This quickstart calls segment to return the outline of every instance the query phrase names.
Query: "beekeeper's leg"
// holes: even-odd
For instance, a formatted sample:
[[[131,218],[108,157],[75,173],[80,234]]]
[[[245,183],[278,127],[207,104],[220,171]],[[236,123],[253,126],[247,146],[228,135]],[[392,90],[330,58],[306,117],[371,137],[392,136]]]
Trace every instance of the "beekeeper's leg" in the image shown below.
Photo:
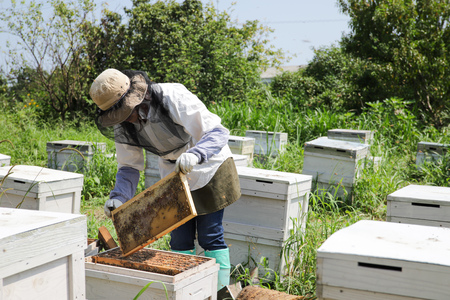
[[[217,263],[221,266],[218,275],[218,290],[225,286],[229,285],[230,281],[230,267],[231,269],[230,261],[229,250],[224,240],[222,222],[224,210],[221,210],[210,214],[202,215],[197,217],[197,227],[199,244],[205,251],[205,256],[215,258]]]
[[[195,255],[196,253],[194,241],[195,237],[196,228],[196,224],[195,217],[184,224],[180,226],[171,232],[171,238],[170,242],[171,250],[178,253],[189,254]]]

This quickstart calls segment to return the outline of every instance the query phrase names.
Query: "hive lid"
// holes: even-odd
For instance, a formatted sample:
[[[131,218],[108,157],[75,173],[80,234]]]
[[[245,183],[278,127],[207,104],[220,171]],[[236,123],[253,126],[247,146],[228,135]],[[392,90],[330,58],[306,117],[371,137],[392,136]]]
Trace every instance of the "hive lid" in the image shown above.
[[[335,156],[350,157],[348,158],[358,159],[366,157],[368,155],[369,145],[359,143],[340,140],[330,139],[327,137],[320,137],[316,139],[305,143],[304,152],[307,153],[311,153],[326,154]]]
[[[450,205],[450,188],[448,187],[431,186],[423,185],[413,185],[411,184],[396,191],[388,195],[386,199],[391,200],[406,202],[411,202],[416,201],[425,200],[429,203],[443,204]]]
[[[17,165],[11,166],[0,167],[0,178],[8,177],[5,180],[4,187],[11,188],[17,190],[38,193],[53,191],[75,187],[82,187],[84,175],[76,173],[46,168],[37,166],[21,165]]]
[[[75,149],[79,151],[83,154],[91,154],[96,151],[101,152],[105,152],[106,148],[106,143],[100,143],[102,142],[97,143],[84,141],[66,140],[62,140],[58,141],[53,141],[47,142],[47,151],[60,151],[64,149]]]
[[[114,224],[121,249],[125,256],[129,255],[139,250],[180,226],[197,215],[189,188],[186,176],[181,173],[173,172],[145,190],[112,212],[112,219]]]
[[[331,235],[322,245],[318,250],[317,257],[338,258],[343,259],[344,254],[349,260],[355,260],[359,257],[366,257],[390,259],[440,265],[450,266],[450,228],[445,228],[395,223],[380,221],[363,220],[340,230]]]
[[[341,129],[331,129],[327,131],[328,138],[346,139],[357,140],[359,140],[361,144],[362,143],[368,143],[373,137],[373,132],[369,130],[363,130]]]
[[[266,180],[272,182],[282,183],[292,185],[298,184],[306,182],[310,182],[312,180],[312,176],[308,175],[304,175],[296,173],[285,172],[248,167],[238,166],[237,169],[239,177],[240,178],[250,179],[255,180]]]
[[[442,155],[446,153],[450,148],[450,144],[444,144],[428,142],[418,142],[417,152],[432,154],[437,154]]]

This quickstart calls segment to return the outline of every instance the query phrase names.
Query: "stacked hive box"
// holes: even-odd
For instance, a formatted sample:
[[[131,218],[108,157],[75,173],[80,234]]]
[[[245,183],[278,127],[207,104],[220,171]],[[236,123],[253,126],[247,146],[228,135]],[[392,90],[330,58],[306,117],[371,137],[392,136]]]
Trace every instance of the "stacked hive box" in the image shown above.
[[[146,158],[145,177],[145,188],[147,188],[153,185],[160,180],[161,180],[161,178],[159,170],[159,156],[148,151],[146,151]]]
[[[7,155],[1,154],[0,155],[0,167],[7,166],[11,165],[10,164],[10,161],[11,157]]]
[[[448,299],[450,294],[450,255],[450,229],[427,226],[423,226],[376,221],[360,221],[352,225],[336,232],[324,242],[317,252],[317,295],[319,299],[335,300],[364,299],[370,300],[381,299],[401,300],[405,299]]]
[[[0,235],[0,299],[35,299],[39,300],[56,299],[85,299],[85,283],[84,250],[87,238],[86,217],[82,215],[4,208],[0,208],[0,222],[1,226]]]
[[[428,162],[437,162],[442,159],[442,156],[450,149],[450,145],[446,144],[433,143],[427,142],[419,142],[418,145],[416,157],[416,164],[419,168],[424,164]]]
[[[246,133],[246,137],[253,138],[255,139],[254,153],[260,155],[264,155],[276,157],[283,151],[285,150],[287,143],[288,136],[287,133],[273,132],[261,131],[251,130],[247,130]]]
[[[320,190],[327,190],[331,186],[343,186],[346,192],[350,195],[352,191],[354,183],[364,165],[364,161],[368,154],[369,145],[338,140],[329,139],[326,137],[322,137],[315,140],[305,143],[304,152],[304,162],[302,174],[312,175],[315,181],[317,178],[317,188]],[[339,197],[343,195],[343,189],[339,187],[338,192]]]
[[[421,185],[409,185],[387,196],[387,221],[393,222],[444,227],[450,227],[450,188],[446,187],[442,187]]]
[[[12,167],[0,167],[0,179],[6,178],[1,186],[4,192],[0,200],[0,207],[6,207],[59,212],[66,213],[80,213],[80,208],[81,194],[84,176],[80,174],[34,166],[18,165]]]
[[[87,299],[92,300],[123,299],[133,299],[147,284],[151,283],[142,295],[142,299],[163,300],[169,299],[178,300],[183,300],[188,299],[195,300],[216,299],[217,295],[217,280],[219,265],[212,259],[202,257],[208,261],[174,275],[161,274],[153,272],[89,262],[91,259],[86,259],[85,267],[86,269],[86,289]],[[196,256],[175,253],[171,252],[166,253],[173,255],[175,260],[179,256],[190,258],[194,260]],[[155,250],[161,253],[165,253],[165,251]]]
[[[308,197],[311,187],[312,177],[304,175],[245,167],[237,167],[242,195],[240,199],[225,209],[223,221],[225,240],[230,250],[231,264],[236,265],[249,261],[249,256],[257,262],[263,257],[268,258],[270,269],[283,272],[286,264],[281,255],[283,245],[290,235],[295,223],[295,229],[304,229],[308,210]]]
[[[373,139],[373,132],[368,130],[361,130],[339,129],[330,129],[332,130],[328,130],[327,135],[329,139],[341,140],[346,141],[365,144],[371,144]]]
[[[228,145],[232,153],[238,155],[245,155],[247,158],[247,166],[252,166],[253,162],[253,156],[255,145],[255,139],[251,137],[231,136],[229,136]]]
[[[95,143],[82,141],[62,140],[58,141],[47,142],[47,147],[48,161],[47,166],[52,169],[62,170],[71,172],[80,171],[85,171],[88,164],[95,153],[104,153],[106,149],[106,143]]]

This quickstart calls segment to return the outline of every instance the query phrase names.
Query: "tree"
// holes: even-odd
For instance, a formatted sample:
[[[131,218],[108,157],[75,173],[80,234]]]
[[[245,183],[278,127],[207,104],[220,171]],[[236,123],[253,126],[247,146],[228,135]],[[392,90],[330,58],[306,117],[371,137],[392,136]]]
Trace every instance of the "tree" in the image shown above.
[[[17,84],[20,78],[26,69],[26,74],[32,74],[32,81],[34,92],[44,96],[39,99],[42,109],[51,114],[56,112],[63,121],[75,111],[81,116],[86,110],[86,92],[90,83],[90,67],[86,64],[87,60],[85,56],[85,34],[91,23],[88,19],[92,14],[95,4],[90,0],[67,1],[55,0],[50,2],[54,12],[47,17],[43,15],[43,5],[31,0],[28,4],[23,0],[19,5],[13,0],[12,6],[0,13],[0,20],[7,24],[7,28],[2,30],[16,37],[18,48],[14,48],[13,44],[7,43],[10,70],[8,78]]]
[[[339,5],[342,11],[351,17],[350,24],[352,31],[342,39],[342,45],[345,51],[358,58],[371,63],[371,71],[359,77],[356,83],[359,89],[368,91],[373,96],[391,97],[395,96],[414,101],[413,108],[417,114],[421,114],[423,119],[437,126],[443,126],[448,118],[450,87],[448,83],[450,79],[449,57],[450,39],[450,4],[447,0],[429,1],[395,0],[339,0]]]
[[[256,21],[248,21],[241,26],[232,22],[229,15],[225,12],[218,13],[211,4],[204,7],[199,0],[189,0],[179,3],[173,0],[158,1],[154,3],[150,1],[134,0],[132,9],[126,9],[128,24],[121,26],[119,16],[111,14],[104,18],[90,42],[90,49],[96,51],[95,56],[97,73],[108,67],[123,69],[131,68],[146,71],[151,79],[157,82],[180,82],[206,102],[224,99],[241,100],[247,90],[259,81],[260,73],[263,68],[273,64],[277,64],[282,57],[282,52],[273,50],[264,36],[269,29],[262,26]],[[112,48],[109,52],[102,51],[103,47],[94,47],[95,43],[104,44],[109,42]]]

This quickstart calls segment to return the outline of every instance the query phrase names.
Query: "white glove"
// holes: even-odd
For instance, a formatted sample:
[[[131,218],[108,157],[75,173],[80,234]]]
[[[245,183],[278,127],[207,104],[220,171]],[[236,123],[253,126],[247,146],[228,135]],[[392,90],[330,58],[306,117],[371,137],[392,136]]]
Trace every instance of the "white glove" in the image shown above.
[[[116,199],[108,199],[105,203],[104,207],[104,211],[107,217],[111,218],[111,212],[123,204],[120,200]]]
[[[181,171],[182,173],[186,174],[192,171],[193,167],[198,163],[198,157],[195,155],[191,153],[182,153],[178,158],[176,161],[175,171],[177,172]]]

